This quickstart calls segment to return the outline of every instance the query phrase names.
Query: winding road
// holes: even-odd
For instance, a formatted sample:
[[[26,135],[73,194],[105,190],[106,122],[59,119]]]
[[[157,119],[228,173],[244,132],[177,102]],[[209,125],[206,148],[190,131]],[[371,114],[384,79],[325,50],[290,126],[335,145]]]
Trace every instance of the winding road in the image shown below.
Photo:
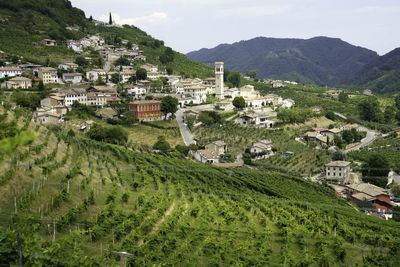
[[[361,143],[344,151],[346,153],[353,151],[358,150],[363,147],[367,146],[373,142],[378,138],[380,137],[380,135],[379,133],[369,129],[365,127],[359,127],[359,130],[368,132],[365,138],[361,140]]]
[[[190,131],[186,125],[183,121],[184,117],[184,109],[179,109],[176,113],[176,119],[184,142],[186,146],[190,145],[191,144],[196,144],[195,140],[194,140],[192,135]]]

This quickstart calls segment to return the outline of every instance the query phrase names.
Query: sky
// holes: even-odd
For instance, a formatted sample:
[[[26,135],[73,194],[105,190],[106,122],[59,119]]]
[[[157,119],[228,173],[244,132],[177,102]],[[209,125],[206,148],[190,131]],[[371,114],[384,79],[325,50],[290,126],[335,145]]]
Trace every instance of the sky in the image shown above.
[[[85,11],[87,17],[92,15],[94,19],[108,21],[108,15],[110,11],[117,24],[124,24],[135,25],[157,39],[164,40],[167,45],[180,52],[185,53],[203,48],[211,48],[223,43],[232,43],[261,36],[265,37],[286,38],[311,38],[317,36],[325,36],[339,38],[354,45],[364,47],[375,51],[382,55],[400,46],[400,35],[397,30],[400,25],[400,0],[394,0],[99,0],[98,0],[71,0],[73,5]]]

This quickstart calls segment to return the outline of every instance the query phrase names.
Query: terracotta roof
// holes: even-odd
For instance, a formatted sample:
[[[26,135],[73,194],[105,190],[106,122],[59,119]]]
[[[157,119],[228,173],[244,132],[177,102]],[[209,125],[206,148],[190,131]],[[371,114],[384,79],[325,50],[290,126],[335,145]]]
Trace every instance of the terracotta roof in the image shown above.
[[[22,71],[22,69],[17,67],[0,67],[0,71]]]
[[[351,164],[350,162],[342,161],[333,161],[324,165],[327,167],[346,167]]]
[[[38,112],[35,117],[38,118],[36,117],[47,116],[60,118],[62,116],[60,115],[55,113],[47,112]]]
[[[10,81],[33,81],[30,79],[25,77],[19,76],[21,77],[15,77],[9,80]]]
[[[160,104],[161,102],[162,101],[154,100],[141,100],[137,101],[134,101],[129,104]]]
[[[361,183],[357,184],[347,185],[347,187],[357,192],[366,194],[372,197],[376,197],[376,196],[384,194],[387,195],[387,190],[386,190],[377,186],[367,183]]]

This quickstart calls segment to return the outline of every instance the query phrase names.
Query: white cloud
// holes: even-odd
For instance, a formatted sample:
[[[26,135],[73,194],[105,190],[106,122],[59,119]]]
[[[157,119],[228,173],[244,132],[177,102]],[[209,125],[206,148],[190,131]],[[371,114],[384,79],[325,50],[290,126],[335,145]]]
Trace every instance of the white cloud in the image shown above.
[[[289,5],[281,5],[277,6],[273,5],[275,6],[250,6],[242,7],[244,6],[239,6],[232,8],[220,9],[216,10],[216,14],[217,16],[228,17],[238,17],[240,18],[247,17],[266,16],[281,15],[289,11],[290,7]]]
[[[168,17],[166,13],[162,12],[155,12],[150,15],[141,16],[133,18],[122,18],[119,14],[113,13],[112,12],[112,17],[115,22],[120,25],[128,24],[129,25],[138,25],[143,27],[164,23],[170,21],[174,21]],[[103,15],[99,17],[100,22],[101,21],[105,21],[107,22],[109,18],[109,15]]]

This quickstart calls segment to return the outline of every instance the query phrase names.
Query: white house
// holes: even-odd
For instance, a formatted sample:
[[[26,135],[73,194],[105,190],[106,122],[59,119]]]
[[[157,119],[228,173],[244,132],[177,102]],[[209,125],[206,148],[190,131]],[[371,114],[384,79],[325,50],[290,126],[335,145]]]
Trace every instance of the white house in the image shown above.
[[[283,102],[281,106],[283,108],[287,108],[289,109],[295,105],[295,101],[291,99],[287,99],[283,100]]]
[[[253,143],[253,145],[250,149],[250,153],[252,158],[255,159],[263,159],[267,158],[273,154],[272,149],[272,141],[270,140],[260,140],[260,141]]]
[[[66,43],[67,47],[71,49],[75,52],[78,53],[82,53],[83,51],[81,43],[78,41],[73,40],[70,40],[66,41]]]
[[[59,123],[59,121],[61,117],[61,115],[59,114],[48,112],[35,112],[34,114],[34,118],[36,123],[47,124],[54,124]]]
[[[133,86],[135,87],[130,87],[126,89],[126,92],[128,95],[132,95],[136,97],[134,98],[142,97],[140,96],[145,96],[147,92],[148,91],[144,88],[137,86]]]
[[[78,68],[78,64],[71,62],[64,62],[58,65],[59,70],[60,69],[67,70],[71,69],[76,72]]]
[[[241,126],[252,127],[259,127],[259,128],[263,127],[268,128],[272,128],[276,122],[271,119],[273,116],[273,114],[260,114],[254,113],[252,114],[247,114],[242,116],[237,119],[236,118],[236,123]]]
[[[74,84],[78,84],[82,82],[82,75],[79,73],[64,73],[63,76],[63,81],[67,83]]]
[[[211,164],[215,163],[219,163],[219,157],[215,151],[205,149],[207,150],[199,150],[194,152],[193,154],[195,159],[200,162],[203,163],[209,163]]]
[[[25,89],[33,87],[32,86],[32,80],[28,78],[24,77],[20,76],[22,77],[16,77],[9,79],[11,80],[6,81],[4,85],[6,88],[10,88],[14,89],[19,88]]]
[[[350,162],[342,161],[334,161],[327,164],[325,164],[325,175],[326,179],[333,179],[337,180],[341,182],[345,182],[349,177],[350,173],[350,167],[351,163]]]
[[[0,78],[13,77],[17,76],[21,76],[22,73],[22,69],[18,67],[0,67]]]

